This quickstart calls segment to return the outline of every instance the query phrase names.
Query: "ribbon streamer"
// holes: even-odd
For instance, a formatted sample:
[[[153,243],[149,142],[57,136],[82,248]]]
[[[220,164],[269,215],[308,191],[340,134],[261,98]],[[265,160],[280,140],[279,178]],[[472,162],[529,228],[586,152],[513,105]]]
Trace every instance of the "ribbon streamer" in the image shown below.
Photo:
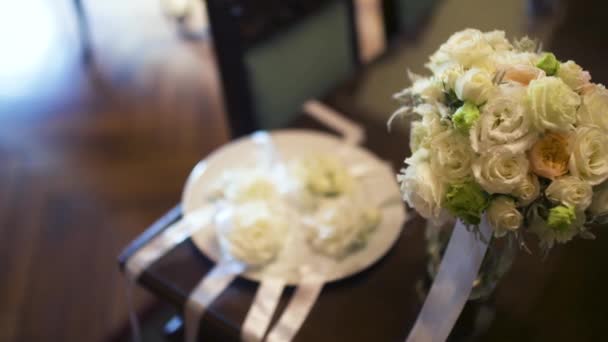
[[[262,340],[270,323],[279,301],[285,285],[285,280],[277,278],[268,278],[263,280],[258,289],[251,307],[243,324],[241,336],[241,340],[248,342],[254,342]]]
[[[447,339],[469,296],[474,282],[477,277],[481,264],[487,249],[487,244],[483,242],[471,232],[466,229],[462,222],[458,221],[455,226],[437,275],[428,294],[415,324],[406,342],[442,342]],[[484,216],[479,228],[481,234],[485,237],[489,237],[493,231]]]
[[[200,319],[205,311],[209,306],[229,285],[237,276],[246,269],[243,264],[228,261],[218,263],[198,284],[190,294],[185,306],[184,312],[185,326],[185,340],[188,342],[194,342],[197,340],[198,330],[200,323]]]
[[[211,221],[216,208],[212,205],[192,212],[166,229],[160,234],[152,239],[149,243],[138,250],[127,260],[125,267],[127,275],[133,280],[137,279],[145,269],[176,246],[188,238],[196,231],[208,225]]]
[[[139,321],[134,308],[133,299],[133,290],[136,281],[144,270],[177,245],[185,240],[189,237],[196,231],[206,226],[211,222],[215,209],[214,207],[205,207],[205,208],[197,210],[171,225],[160,234],[155,237],[147,244],[136,251],[127,261],[125,266],[126,276],[126,288],[127,300],[129,308],[129,318],[133,335],[133,339],[137,342],[141,341],[141,335]]]
[[[237,276],[246,270],[246,265],[236,260],[226,251],[222,249],[222,255],[220,259],[216,264],[199,282],[190,294],[184,308],[185,328],[185,340],[188,342],[196,342],[201,317],[209,306],[229,285]],[[214,225],[213,226],[218,235],[223,231],[230,229],[233,225],[233,208],[224,202],[215,205]]]
[[[350,120],[340,113],[320,102],[316,100],[310,100],[304,103],[303,108],[306,113],[328,127],[333,129],[341,134],[346,143],[353,145],[357,145],[361,143],[365,140],[365,134],[361,126]]]
[[[292,298],[281,317],[268,336],[267,342],[284,342],[291,341],[298,331],[313,307],[325,283],[325,277],[320,273],[314,270],[309,266],[303,266],[301,269],[301,281]]]

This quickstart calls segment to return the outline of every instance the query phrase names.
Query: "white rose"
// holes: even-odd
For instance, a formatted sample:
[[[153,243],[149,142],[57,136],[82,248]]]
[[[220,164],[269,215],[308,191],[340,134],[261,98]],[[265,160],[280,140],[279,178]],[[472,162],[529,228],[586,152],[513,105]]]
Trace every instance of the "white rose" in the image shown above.
[[[272,178],[267,170],[259,169],[254,170],[246,169],[236,169],[225,172],[222,176],[221,180],[215,185],[219,187],[218,192],[224,198],[230,201],[238,203],[254,200],[264,200],[271,199],[277,196],[278,190]]]
[[[449,125],[442,118],[448,117],[447,109],[443,107],[443,104],[439,103],[433,104],[429,104],[425,103],[414,107],[413,111],[422,117],[421,121],[427,128],[431,137],[449,129]]]
[[[430,56],[429,61],[424,65],[427,69],[431,70],[434,75],[441,75],[444,71],[456,66],[460,66],[460,64],[454,60],[444,51],[438,50],[434,54]]]
[[[608,179],[608,135],[599,128],[592,126],[582,126],[577,128],[573,136],[569,145],[571,152],[569,162],[569,170],[572,175],[577,176],[583,180],[588,182],[592,185],[597,185]]]
[[[525,104],[526,92],[524,87],[516,84],[503,84],[498,87],[493,97],[483,106],[480,118],[472,127],[470,136],[473,149],[477,152],[483,153],[497,146],[503,146],[509,149],[515,153],[523,153],[532,146],[538,136],[533,129]]]
[[[423,103],[416,105],[413,109],[414,113],[419,115],[423,118],[428,117],[439,117],[440,115],[436,105],[427,103]]]
[[[513,192],[513,195],[517,197],[519,205],[523,206],[527,206],[530,204],[540,196],[540,186],[539,181],[537,176],[531,173],[525,178],[525,180],[516,187]]]
[[[448,89],[455,90],[456,82],[465,72],[462,66],[458,64],[450,64],[445,67],[437,72],[436,74],[443,84]]]
[[[419,148],[423,147],[427,148],[429,147],[428,143],[429,139],[429,131],[428,126],[424,125],[422,121],[415,121],[411,123],[410,132],[410,149],[412,153],[416,152]]]
[[[489,97],[494,87],[491,75],[486,71],[476,68],[472,68],[464,73],[464,74],[457,79],[454,90],[459,99],[464,101],[467,100],[472,102],[477,105],[483,104]]]
[[[579,211],[583,211],[588,208],[591,203],[593,192],[591,185],[577,177],[571,176],[564,176],[553,181],[547,188],[545,192],[548,199],[556,204],[559,203],[569,206],[575,207]]]
[[[439,103],[422,103],[417,105],[413,109],[413,113],[417,114],[422,117],[423,121],[428,122],[432,121],[436,119],[440,119],[443,115],[441,112],[440,106],[443,104]]]
[[[577,112],[578,124],[585,125],[594,125],[599,127],[608,133],[608,90],[602,85],[593,85],[589,90],[584,93],[583,98],[582,105]]]
[[[336,158],[324,155],[310,156],[298,161],[293,167],[293,171],[302,184],[313,194],[321,196],[334,196],[349,192],[353,189],[353,185],[354,181],[352,176],[345,164],[340,160]]]
[[[216,217],[216,228],[219,233],[220,243],[223,249],[232,257],[246,264],[253,266],[261,266],[273,260],[281,249],[289,226],[287,220],[280,209],[280,204],[275,202],[270,210],[268,203],[261,201],[244,202],[234,207],[227,207],[220,211]]]
[[[531,120],[539,131],[549,130],[558,131],[565,131],[573,129],[576,118],[576,113],[577,109],[580,104],[580,96],[573,91],[560,79],[556,77],[544,77],[530,82],[527,92],[530,109]]]
[[[470,67],[477,63],[483,63],[486,57],[493,53],[493,49],[486,39],[481,31],[474,29],[466,29],[462,31],[454,33],[439,49],[431,58],[431,63],[436,66],[454,61],[466,68]]]
[[[412,93],[420,96],[424,101],[431,102],[440,101],[444,97],[443,88],[441,81],[433,77],[427,78],[419,78],[413,82],[411,89]]]
[[[572,89],[577,92],[581,90],[585,85],[589,84],[591,77],[589,72],[585,71],[577,64],[571,60],[564,63],[561,63],[556,75],[560,78]]]
[[[512,44],[506,39],[505,32],[499,30],[489,31],[491,32],[482,33],[485,39],[495,51],[507,51],[513,48]]]
[[[522,52],[527,52],[531,53],[539,50],[538,43],[538,42],[531,38],[527,36],[525,36],[520,38],[513,41],[514,50]]]
[[[446,114],[440,114],[438,107],[439,103],[432,104],[424,103],[413,107],[412,112],[420,116],[420,119],[411,122],[410,129],[410,149],[412,153],[416,152],[420,147],[429,148],[430,146],[430,138],[441,133],[441,132],[449,130],[449,121],[442,119],[442,115],[448,115]]]
[[[529,167],[529,162],[525,155],[520,153],[515,153],[508,149],[500,147],[497,147],[481,155],[473,164],[472,168],[476,180],[488,193],[498,193],[509,194],[526,179]]]
[[[397,179],[400,184],[403,199],[422,216],[428,219],[435,219],[439,218],[442,212],[442,203],[445,192],[445,186],[442,180],[433,171],[429,163],[414,154],[413,158],[408,159],[410,166],[397,175]],[[420,156],[423,149],[416,153]]]
[[[309,217],[305,217],[303,221],[306,231],[307,241],[314,250],[324,255],[338,259],[342,259],[365,245],[370,235],[376,228],[381,220],[381,212],[376,208],[364,206],[350,198],[343,197],[336,200],[324,203],[314,215]]]
[[[535,63],[538,57],[535,53],[525,53],[513,51],[499,51],[490,56],[491,64],[494,64],[497,70],[503,70],[510,67],[515,66],[520,66],[521,68],[530,67],[535,67]]]
[[[601,216],[608,215],[608,182],[605,182],[597,188],[595,190],[592,200],[591,206],[589,207],[589,211],[592,215],[597,216]]]
[[[492,201],[487,210],[487,217],[490,224],[494,231],[494,235],[497,237],[505,236],[509,232],[513,232],[520,228],[523,222],[523,216],[517,209],[514,200],[505,196],[500,196]]]
[[[454,130],[450,130],[437,135],[431,138],[430,145],[431,152],[430,156],[431,166],[434,171],[443,179],[449,183],[457,183],[462,182],[471,176],[471,166],[474,155],[467,138]]]

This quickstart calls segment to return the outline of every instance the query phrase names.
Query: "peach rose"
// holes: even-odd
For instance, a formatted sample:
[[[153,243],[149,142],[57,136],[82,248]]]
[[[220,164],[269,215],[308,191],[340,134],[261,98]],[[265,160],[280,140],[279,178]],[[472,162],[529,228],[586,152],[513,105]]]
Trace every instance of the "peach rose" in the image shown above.
[[[583,96],[589,94],[595,90],[597,85],[598,84],[590,83],[589,83],[582,86],[581,85],[580,91]]]
[[[531,81],[539,78],[545,76],[544,71],[531,65],[519,64],[509,66],[504,69],[504,79],[519,83],[524,85],[528,85]]]
[[[529,153],[529,158],[532,171],[539,176],[554,180],[554,179],[567,173],[568,169],[569,156],[568,149],[568,135],[552,132],[547,134],[541,139],[535,143]]]

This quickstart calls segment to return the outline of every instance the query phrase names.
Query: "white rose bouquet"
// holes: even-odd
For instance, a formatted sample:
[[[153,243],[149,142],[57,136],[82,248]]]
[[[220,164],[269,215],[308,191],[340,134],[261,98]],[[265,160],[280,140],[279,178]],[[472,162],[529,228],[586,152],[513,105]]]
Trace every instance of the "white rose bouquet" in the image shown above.
[[[539,236],[541,249],[546,252],[556,243],[565,243],[574,237],[593,238],[589,230],[591,223],[608,223],[608,91],[603,85],[591,83],[590,74],[572,61],[561,62],[551,53],[537,51],[536,44],[528,38],[512,41],[507,40],[503,31],[484,32],[469,28],[451,36],[431,57],[427,66],[433,74],[428,77],[410,74],[413,85],[394,96],[404,104],[389,120],[389,127],[394,118],[413,114],[410,145],[412,156],[405,160],[406,165],[398,176],[404,200],[427,219],[438,220],[457,218],[475,230],[485,214],[496,238],[512,234],[523,244],[523,231],[529,231]]]

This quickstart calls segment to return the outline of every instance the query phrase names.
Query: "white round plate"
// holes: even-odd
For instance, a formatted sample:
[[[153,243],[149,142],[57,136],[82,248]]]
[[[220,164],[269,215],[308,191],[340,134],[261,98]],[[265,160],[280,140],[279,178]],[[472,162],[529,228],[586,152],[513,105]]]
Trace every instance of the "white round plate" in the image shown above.
[[[291,159],[314,155],[331,155],[340,159],[349,168],[363,165],[370,170],[360,183],[363,191],[370,204],[378,205],[386,203],[380,207],[382,215],[381,223],[370,236],[365,247],[340,260],[336,260],[313,252],[308,246],[305,239],[301,239],[297,248],[284,248],[276,260],[260,269],[246,271],[243,275],[247,279],[258,281],[268,276],[283,278],[290,285],[298,285],[299,279],[298,266],[309,265],[317,269],[327,270],[325,276],[327,282],[339,280],[360,272],[370,266],[387,253],[399,236],[405,219],[405,208],[400,198],[400,194],[394,173],[388,165],[369,152],[360,147],[348,145],[334,136],[310,130],[282,130],[269,133],[272,141],[282,160],[287,161]],[[193,170],[187,181],[182,198],[182,208],[185,215],[209,204],[206,195],[210,187],[226,170],[256,165],[258,145],[252,140],[251,135],[234,141],[218,149],[197,165]],[[216,262],[220,259],[221,253],[214,229],[202,229],[192,236],[195,245],[207,256]]]

